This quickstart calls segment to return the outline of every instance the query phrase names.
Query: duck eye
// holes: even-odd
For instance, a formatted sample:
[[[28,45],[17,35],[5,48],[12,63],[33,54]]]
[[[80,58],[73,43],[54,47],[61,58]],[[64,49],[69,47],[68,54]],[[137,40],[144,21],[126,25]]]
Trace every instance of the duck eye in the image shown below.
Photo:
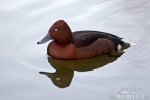
[[[58,31],[58,28],[55,28],[55,31]]]

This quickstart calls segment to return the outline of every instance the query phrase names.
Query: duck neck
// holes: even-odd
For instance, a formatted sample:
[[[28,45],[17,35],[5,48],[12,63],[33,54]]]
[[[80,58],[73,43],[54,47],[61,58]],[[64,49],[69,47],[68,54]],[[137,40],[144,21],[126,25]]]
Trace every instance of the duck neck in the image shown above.
[[[70,31],[65,33],[63,33],[60,37],[60,35],[53,40],[61,44],[66,44],[70,43],[73,39],[72,32]]]

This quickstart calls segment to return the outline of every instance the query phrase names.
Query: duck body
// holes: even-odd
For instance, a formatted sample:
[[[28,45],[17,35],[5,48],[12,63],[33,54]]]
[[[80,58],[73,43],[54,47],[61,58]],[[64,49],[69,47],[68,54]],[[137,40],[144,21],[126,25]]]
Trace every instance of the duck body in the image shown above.
[[[65,21],[61,20],[60,20],[56,22],[55,22],[50,29],[47,35],[40,41],[37,43],[39,44],[47,42],[50,39],[54,40],[50,42],[47,48],[47,54],[52,57],[58,59],[76,59],[89,58],[98,56],[110,53],[118,49],[118,45],[122,45],[122,47],[125,43],[120,39],[123,39],[115,35],[103,32],[95,31],[81,31],[71,32],[71,30],[67,23]]]

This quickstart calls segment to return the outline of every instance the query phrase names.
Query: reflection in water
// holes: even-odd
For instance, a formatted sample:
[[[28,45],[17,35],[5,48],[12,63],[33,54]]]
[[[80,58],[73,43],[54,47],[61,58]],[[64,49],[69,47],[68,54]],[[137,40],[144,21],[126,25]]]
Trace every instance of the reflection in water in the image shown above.
[[[59,68],[61,69],[56,69],[56,72],[55,73],[41,72],[39,73],[42,74],[47,75],[57,87],[64,88],[69,86],[72,80],[74,74],[74,70],[73,69],[65,68]]]
[[[48,61],[53,68],[57,70],[56,71],[55,73],[44,72],[40,72],[40,74],[43,74],[49,77],[53,83],[55,85],[60,88],[65,88],[69,86],[71,84],[73,76],[74,76],[74,71],[83,72],[92,71],[94,69],[102,67],[107,64],[112,62],[116,60],[125,52],[123,51],[119,51],[121,52],[114,52],[110,54],[97,57],[93,58],[86,59],[74,60],[60,60],[54,59],[50,57],[48,57]]]

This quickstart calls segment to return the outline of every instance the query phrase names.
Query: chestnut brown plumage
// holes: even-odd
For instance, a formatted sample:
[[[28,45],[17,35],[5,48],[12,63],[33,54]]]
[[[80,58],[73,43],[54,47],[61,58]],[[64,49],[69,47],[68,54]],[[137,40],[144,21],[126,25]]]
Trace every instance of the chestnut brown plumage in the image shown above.
[[[115,35],[103,32],[95,31],[80,31],[72,32],[68,24],[63,20],[59,20],[53,24],[49,30],[47,36],[37,43],[40,44],[47,42],[50,39],[54,40],[48,45],[47,50],[48,55],[54,58],[59,59],[78,59],[94,57],[113,52],[113,51],[118,49],[118,45],[122,45],[122,47],[125,43],[120,39],[123,39]]]

